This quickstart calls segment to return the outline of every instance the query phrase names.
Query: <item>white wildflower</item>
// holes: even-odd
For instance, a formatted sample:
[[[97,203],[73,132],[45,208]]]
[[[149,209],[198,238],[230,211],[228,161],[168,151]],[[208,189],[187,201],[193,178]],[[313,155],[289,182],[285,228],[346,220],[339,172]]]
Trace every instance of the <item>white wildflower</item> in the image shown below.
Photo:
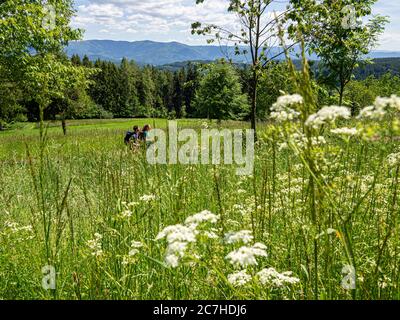
[[[86,241],[88,246],[92,251],[92,255],[96,257],[99,257],[103,255],[102,244],[101,242],[103,237],[101,234],[97,233],[94,234],[94,239]]]
[[[380,109],[382,110],[388,107],[400,111],[400,97],[396,96],[397,95],[392,95],[392,96],[388,98],[384,97],[377,97],[374,103],[374,105],[376,109]]]
[[[130,218],[132,215],[133,214],[132,211],[128,210],[124,210],[121,214],[121,217],[124,218]]]
[[[231,232],[226,234],[225,237],[225,242],[229,244],[235,244],[233,243],[243,242],[244,244],[248,244],[252,242],[254,238],[251,231],[247,230],[241,230],[243,231],[235,232]]]
[[[276,287],[282,287],[286,285],[296,284],[300,281],[297,277],[292,277],[292,272],[289,272],[291,271],[281,273],[277,272],[274,268],[266,268],[257,273],[258,278],[261,284],[266,285],[272,285]]]
[[[350,136],[354,136],[358,134],[359,133],[357,129],[355,128],[349,128],[343,127],[345,128],[340,128],[331,130],[332,133],[340,135]]]
[[[315,146],[325,145],[326,143],[325,137],[321,136],[317,136],[319,137],[312,137],[311,142],[312,145]]]
[[[305,148],[308,144],[308,140],[307,136],[301,133],[293,133],[290,138],[293,144],[300,148]],[[316,147],[321,146],[326,144],[326,141],[324,137],[323,136],[319,136],[317,137],[311,137],[311,139],[310,141],[312,146]]]
[[[137,255],[140,251],[136,248],[131,248],[131,249],[128,253],[128,255],[125,255],[123,258],[122,264],[124,265],[128,265],[132,264],[136,262],[136,257]]]
[[[384,109],[379,108],[379,109],[374,106],[368,106],[361,110],[359,116],[356,118],[361,119],[370,119],[377,120],[381,119],[385,116],[386,112]]]
[[[271,112],[270,117],[271,119],[276,121],[279,122],[291,121],[297,118],[300,114],[300,113],[296,111],[289,108],[286,109],[288,110],[273,111]]]
[[[185,220],[185,224],[188,225],[196,225],[207,222],[215,224],[216,223],[217,223],[220,217],[219,216],[212,213],[209,211],[205,210],[201,212],[189,217]]]
[[[237,266],[246,267],[253,265],[258,265],[256,258],[257,257],[267,257],[267,254],[265,250],[266,248],[264,245],[260,244],[256,244],[255,246],[249,247],[244,246],[240,248],[229,253],[226,257],[226,259],[230,261],[230,263]]]
[[[32,225],[21,226],[19,223],[10,221],[5,221],[4,224],[5,225],[4,232],[2,232],[0,227],[0,236],[3,235],[10,236],[18,233],[18,237],[13,239],[15,241],[21,241],[30,240],[34,238],[34,234]]]
[[[167,249],[167,255],[171,254],[175,255],[179,257],[184,257],[186,249],[187,249],[188,245],[188,243],[186,242],[181,242],[177,241],[177,242],[170,243]]]
[[[156,198],[156,196],[154,195],[144,195],[140,197],[139,200],[145,202],[150,202],[155,200]]]
[[[284,143],[280,143],[278,146],[278,150],[281,151],[289,148],[288,143],[286,142],[282,142]]]
[[[252,278],[251,277],[249,274],[247,274],[246,270],[244,270],[228,275],[228,281],[235,287],[240,287],[245,285],[249,282],[250,282]]]
[[[398,111],[400,111],[400,97],[396,96],[397,95],[392,95],[391,98],[391,105],[390,103],[391,108],[396,109]]]
[[[303,98],[297,94],[292,95],[285,95],[278,98],[276,103],[272,104],[270,118],[274,120],[279,122],[290,121],[295,119],[299,117],[300,113],[290,108],[291,106],[303,103]]]
[[[232,211],[240,213],[241,215],[245,215],[247,212],[247,208],[242,204],[234,204],[232,207]]]
[[[184,257],[186,250],[190,242],[191,243],[196,242],[196,238],[198,231],[194,228],[181,225],[176,225],[167,227],[157,235],[156,240],[166,238],[168,245],[165,258],[165,263],[170,266],[175,268],[178,267],[180,258]]]
[[[363,109],[360,113],[358,117],[359,118],[378,120],[382,119],[385,115],[387,111],[388,107],[397,111],[400,111],[400,97],[399,97],[395,95],[390,96],[392,97],[386,98],[382,97],[378,97],[376,98],[373,106],[369,106]]]
[[[328,106],[324,107],[315,114],[311,115],[307,120],[305,124],[309,127],[316,129],[320,128],[323,125],[328,123],[332,123],[337,120],[335,119],[341,118],[348,119],[351,117],[351,113],[349,109],[347,107],[335,106]]]
[[[143,246],[143,244],[141,242],[137,241],[132,241],[131,243],[131,247],[134,248],[142,248]]]
[[[126,205],[129,207],[134,207],[140,204],[137,202],[131,202]]]
[[[21,227],[19,223],[16,222],[6,221],[4,223],[5,227],[9,229],[12,233],[17,233],[23,231],[29,232],[33,232],[33,228],[32,225],[22,226]]]
[[[167,265],[172,267],[175,268],[179,266],[179,257],[173,254],[167,254],[165,258],[165,262]]]
[[[169,226],[167,227],[158,234],[155,240],[160,240],[164,238],[166,238],[168,243],[171,243],[176,241],[195,242],[196,242],[196,236],[198,232],[194,229],[189,227],[178,224],[178,225]]]
[[[390,167],[394,167],[400,164],[400,153],[393,153],[388,156],[387,161]]]
[[[295,94],[291,95],[285,95],[278,97],[277,101],[273,106],[274,109],[279,109],[297,104],[302,104],[304,101],[302,96],[298,94]]]
[[[139,252],[139,250],[137,249],[131,249],[128,254],[130,256],[134,256],[138,254]]]
[[[211,239],[217,239],[219,238],[217,234],[211,231],[204,231],[203,235],[208,238]]]

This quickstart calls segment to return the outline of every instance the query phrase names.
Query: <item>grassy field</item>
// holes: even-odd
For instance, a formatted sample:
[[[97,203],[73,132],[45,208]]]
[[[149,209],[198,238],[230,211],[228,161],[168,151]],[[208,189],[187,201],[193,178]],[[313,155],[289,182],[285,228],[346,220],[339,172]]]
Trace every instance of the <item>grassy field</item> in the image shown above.
[[[40,143],[36,124],[27,124],[18,129],[0,133],[0,299],[400,299],[400,273],[399,266],[400,244],[398,179],[400,160],[395,122],[365,124],[365,136],[340,137],[326,130],[314,140],[310,137],[303,141],[296,124],[282,126],[260,125],[260,140],[256,146],[254,175],[241,177],[235,174],[235,165],[148,165],[143,150],[133,152],[123,144],[123,134],[134,124],[143,125],[147,122],[158,128],[166,128],[167,120],[139,120],[69,121],[68,135],[64,137],[58,123],[49,124],[46,143]],[[42,287],[44,266],[53,266],[56,273],[56,290],[46,290]],[[179,120],[179,127],[201,129],[203,120]],[[228,128],[245,128],[247,124],[224,121],[220,126]],[[390,127],[390,132],[377,132]]]

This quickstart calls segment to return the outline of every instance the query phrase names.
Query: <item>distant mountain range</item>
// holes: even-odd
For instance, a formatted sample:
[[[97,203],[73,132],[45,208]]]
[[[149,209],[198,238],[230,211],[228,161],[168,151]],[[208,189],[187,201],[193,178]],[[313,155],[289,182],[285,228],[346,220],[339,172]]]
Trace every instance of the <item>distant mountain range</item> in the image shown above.
[[[217,59],[229,57],[237,63],[246,63],[249,57],[241,56],[235,56],[233,47],[205,46],[191,46],[176,42],[165,43],[149,41],[138,41],[134,42],[105,40],[89,40],[81,41],[71,42],[66,49],[66,53],[70,56],[76,54],[82,57],[86,55],[92,60],[99,59],[120,62],[124,57],[135,61],[139,64],[150,64],[156,66],[186,61],[213,61]],[[374,51],[368,56],[372,58],[391,58],[400,57],[400,51],[395,51],[391,52],[387,51]],[[281,51],[280,48],[273,48],[268,56],[273,57]],[[293,56],[295,57],[299,50],[295,50]],[[309,58],[314,60],[319,59],[315,56]]]

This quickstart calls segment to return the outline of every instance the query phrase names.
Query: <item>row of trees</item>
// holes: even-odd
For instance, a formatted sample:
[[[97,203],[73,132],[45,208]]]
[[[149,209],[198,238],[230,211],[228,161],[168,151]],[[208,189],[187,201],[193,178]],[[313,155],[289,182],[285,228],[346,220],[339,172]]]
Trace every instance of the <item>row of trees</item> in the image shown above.
[[[176,72],[164,71],[151,66],[139,67],[135,62],[123,59],[119,67],[113,63],[97,60],[94,64],[90,63],[90,67],[95,67],[98,71],[92,78],[93,82],[89,89],[89,94],[95,103],[102,106],[105,110],[117,117],[169,117],[184,117],[188,114],[193,117],[196,113],[193,106],[194,95],[199,83],[199,66],[192,64]],[[75,63],[79,63],[79,58],[74,56]]]
[[[248,115],[248,101],[245,89],[247,78],[246,69],[236,68],[223,60],[212,64],[203,64],[191,63],[177,71],[164,70],[150,66],[139,67],[135,62],[124,59],[118,65],[112,62],[99,60],[92,62],[86,56],[81,60],[79,56],[74,55],[71,59],[71,63],[74,67],[86,69],[88,75],[88,86],[75,86],[66,91],[62,96],[55,96],[49,105],[44,109],[43,118],[49,120],[62,119],[111,118],[152,117],[179,118],[188,117],[222,119],[246,119]],[[5,107],[0,110],[0,118],[4,121],[38,121],[40,117],[40,109],[37,101],[32,101],[31,96],[17,90],[8,90],[7,86],[0,86],[0,105]]]
[[[69,90],[61,97],[53,98],[51,103],[45,110],[44,119],[70,119],[152,117],[177,118],[199,118],[249,120],[250,116],[250,90],[251,66],[232,65],[225,61],[207,64],[190,63],[175,72],[149,66],[140,67],[134,61],[122,60],[121,64],[98,60],[93,62],[86,57],[82,59],[76,55],[71,58],[72,66],[89,69],[89,83],[87,87],[75,87]],[[350,81],[342,102],[353,109],[354,113],[362,107],[371,104],[376,96],[400,93],[400,78],[388,72],[378,77],[370,76],[366,80]],[[285,61],[269,63],[267,72],[260,78],[257,101],[257,119],[264,120],[268,117],[270,107],[281,93],[294,91],[290,82],[288,65]],[[7,106],[0,110],[0,116],[4,119],[22,121],[26,120],[37,121],[40,115],[37,102],[31,101],[29,96],[14,88],[0,85],[0,97],[3,102],[0,106]],[[335,90],[324,84],[326,75],[318,76],[318,64],[311,68],[315,74],[313,87],[318,88],[320,105],[335,104],[339,98]]]
[[[190,64],[175,72],[159,69],[152,66],[139,67],[135,62],[124,59],[118,65],[112,62],[99,60],[92,62],[86,56],[81,60],[79,56],[74,55],[70,60],[74,67],[87,69],[88,76],[88,86],[76,86],[67,90],[62,97],[54,97],[49,105],[44,110],[43,117],[48,120],[63,119],[108,118],[116,117],[121,118],[145,117],[180,118],[188,117],[220,119],[245,119],[248,115],[248,99],[242,83],[246,84],[246,71],[232,66],[222,60],[212,64]],[[4,111],[0,111],[0,118],[9,119],[37,121],[40,117],[40,109],[37,102],[31,100],[30,96],[18,91],[8,92],[6,86],[1,86],[0,97],[8,98],[0,103],[5,106]]]

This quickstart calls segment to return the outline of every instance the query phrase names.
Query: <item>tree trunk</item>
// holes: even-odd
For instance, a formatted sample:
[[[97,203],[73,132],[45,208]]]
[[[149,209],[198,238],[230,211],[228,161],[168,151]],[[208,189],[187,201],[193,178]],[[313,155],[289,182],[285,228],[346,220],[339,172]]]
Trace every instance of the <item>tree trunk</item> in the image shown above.
[[[342,106],[343,105],[344,89],[344,85],[342,84],[340,88],[340,91],[339,95],[340,93],[339,102],[339,106]]]
[[[62,128],[64,136],[68,135],[67,134],[67,127],[65,118],[63,117],[61,121],[62,123]]]
[[[256,126],[257,108],[257,85],[258,81],[256,71],[253,71],[253,76],[251,88],[251,115],[250,113],[251,121],[251,127],[254,131],[254,141],[257,142],[257,130]]]

